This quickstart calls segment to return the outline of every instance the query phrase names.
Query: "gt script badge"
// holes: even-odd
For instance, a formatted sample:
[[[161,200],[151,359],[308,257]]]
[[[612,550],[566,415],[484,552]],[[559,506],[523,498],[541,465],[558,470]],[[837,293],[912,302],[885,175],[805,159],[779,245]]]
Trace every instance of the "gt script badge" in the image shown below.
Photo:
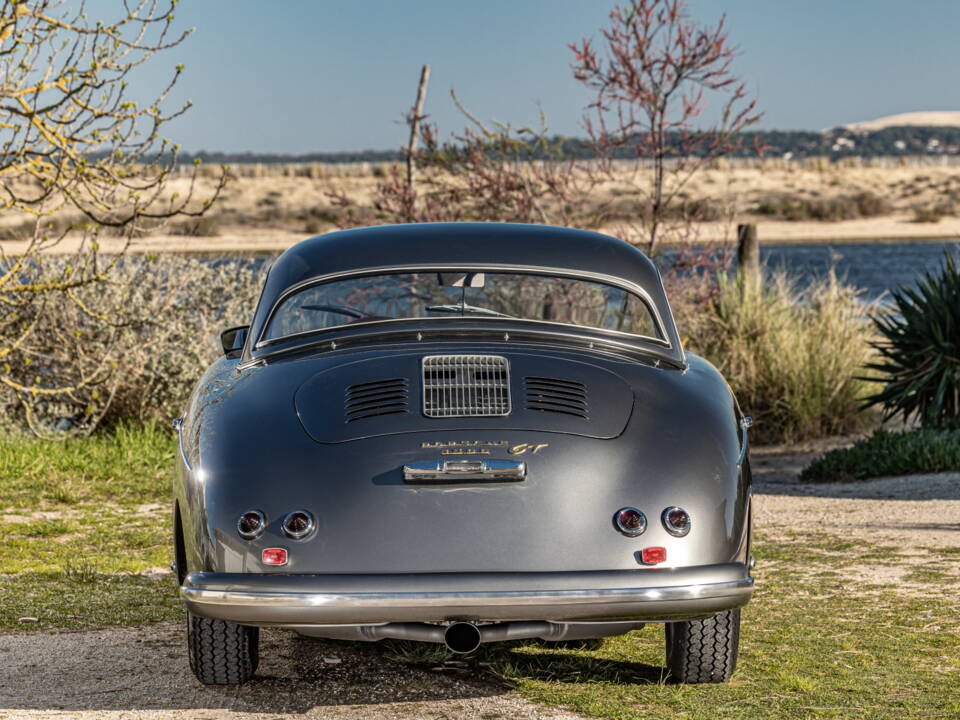
[[[550,443],[522,443],[510,444],[507,440],[493,441],[470,440],[472,441],[448,441],[422,442],[420,448],[425,449],[439,449],[441,455],[490,455],[492,449],[505,448],[510,455],[518,455],[527,453],[536,454],[547,447]]]

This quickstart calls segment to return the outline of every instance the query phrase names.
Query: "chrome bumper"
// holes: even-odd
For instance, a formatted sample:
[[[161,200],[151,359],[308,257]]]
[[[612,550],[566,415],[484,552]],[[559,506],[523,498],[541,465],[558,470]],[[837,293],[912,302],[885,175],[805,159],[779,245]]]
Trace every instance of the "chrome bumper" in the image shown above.
[[[605,572],[541,573],[347,576],[190,573],[180,591],[186,607],[194,614],[253,625],[323,625],[407,622],[440,622],[452,619],[483,621],[513,621],[526,620],[581,621],[622,620],[652,622],[703,617],[747,604],[755,584],[742,563],[729,564],[685,569]]]

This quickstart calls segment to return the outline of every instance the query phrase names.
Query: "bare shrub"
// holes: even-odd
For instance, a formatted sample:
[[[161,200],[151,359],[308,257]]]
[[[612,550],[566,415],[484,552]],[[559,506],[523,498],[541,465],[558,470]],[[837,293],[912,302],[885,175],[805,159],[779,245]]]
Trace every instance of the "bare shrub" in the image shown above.
[[[222,329],[250,320],[262,280],[262,263],[254,260],[219,262],[171,256],[128,256],[117,263],[108,280],[76,289],[76,302],[51,302],[35,310],[33,351],[28,355],[8,355],[4,371],[20,385],[62,382],[59,374],[67,372],[86,378],[84,388],[23,403],[19,395],[6,385],[0,387],[0,404],[7,418],[39,435],[53,437],[88,432],[100,425],[127,419],[166,421],[180,413],[193,386],[207,365],[220,354],[218,335]],[[100,321],[81,310],[95,302],[100,312],[126,320],[121,324]],[[62,272],[69,259],[47,260],[52,272]]]
[[[183,220],[169,223],[167,231],[172,235],[178,235],[194,237],[210,237],[220,235],[220,230],[219,223],[216,217],[208,216],[197,218],[190,218]]]
[[[175,189],[171,186],[179,149],[160,136],[162,125],[185,112],[190,103],[166,109],[168,97],[184,67],[171,68],[169,81],[156,92],[139,85],[135,92],[128,81],[156,55],[179,45],[189,33],[173,30],[175,0],[116,3],[112,19],[90,19],[84,5],[54,0],[8,0],[0,3],[0,211],[27,218],[30,223],[14,229],[14,246],[0,245],[0,381],[5,401],[12,396],[15,410],[35,432],[47,432],[61,424],[50,419],[70,417],[70,429],[92,427],[107,411],[112,394],[105,391],[121,359],[123,337],[136,321],[135,304],[109,303],[117,285],[111,277],[124,255],[101,256],[99,236],[104,229],[129,241],[174,215],[202,216],[226,183],[223,171],[206,199],[194,197],[199,168]],[[70,250],[70,260],[53,259],[50,254]]]
[[[913,215],[912,222],[919,223],[938,223],[944,216],[953,216],[957,214],[955,202],[949,201],[944,201],[931,205],[922,206],[918,205],[913,208]]]
[[[604,211],[591,195],[601,179],[565,149],[565,139],[551,137],[542,114],[538,127],[514,128],[506,123],[483,123],[450,92],[455,104],[467,121],[466,127],[441,143],[438,128],[428,124],[422,125],[420,138],[425,148],[416,152],[417,183],[413,186],[401,165],[387,165],[368,205],[360,202],[332,185],[326,193],[338,212],[336,221],[340,227],[370,224],[459,221],[491,221],[569,225],[595,228],[600,222]]]
[[[762,198],[753,210],[757,214],[789,221],[837,221],[873,217],[888,214],[892,211],[890,203],[884,198],[869,191],[863,191],[852,195],[843,195],[827,198],[808,198],[788,193],[771,193]]]

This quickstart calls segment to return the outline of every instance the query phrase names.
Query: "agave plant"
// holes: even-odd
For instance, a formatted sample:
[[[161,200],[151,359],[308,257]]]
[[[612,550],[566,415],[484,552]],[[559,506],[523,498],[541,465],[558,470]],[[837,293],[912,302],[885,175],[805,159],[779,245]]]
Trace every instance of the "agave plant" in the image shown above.
[[[885,383],[883,390],[866,399],[866,406],[881,405],[885,419],[901,414],[905,421],[916,417],[925,428],[960,424],[960,269],[951,253],[945,250],[945,263],[937,274],[925,272],[916,289],[902,286],[892,292],[895,308],[890,312],[874,318],[875,325],[883,339],[873,344],[881,357],[866,367],[880,373],[880,377],[866,378]]]

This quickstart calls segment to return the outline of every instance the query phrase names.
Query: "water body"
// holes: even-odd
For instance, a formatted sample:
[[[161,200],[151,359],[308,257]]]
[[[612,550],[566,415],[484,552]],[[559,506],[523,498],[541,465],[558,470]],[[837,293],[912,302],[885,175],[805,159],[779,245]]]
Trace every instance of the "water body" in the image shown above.
[[[915,286],[918,273],[937,271],[942,266],[945,248],[950,250],[960,261],[960,239],[955,242],[890,242],[876,243],[761,245],[761,261],[768,270],[784,269],[802,285],[818,278],[826,277],[831,268],[835,268],[838,277],[862,290],[864,299],[873,300],[881,297],[889,290],[901,285]]]
[[[865,300],[881,299],[889,290],[901,285],[915,285],[919,273],[936,271],[943,264],[944,250],[949,249],[960,262],[960,238],[952,242],[888,242],[866,243],[810,243],[761,245],[761,261],[768,271],[785,270],[802,286],[813,280],[826,277],[832,267],[842,280],[861,289]],[[214,263],[237,259],[252,261],[253,268],[258,268],[270,258],[262,254],[212,258]]]

